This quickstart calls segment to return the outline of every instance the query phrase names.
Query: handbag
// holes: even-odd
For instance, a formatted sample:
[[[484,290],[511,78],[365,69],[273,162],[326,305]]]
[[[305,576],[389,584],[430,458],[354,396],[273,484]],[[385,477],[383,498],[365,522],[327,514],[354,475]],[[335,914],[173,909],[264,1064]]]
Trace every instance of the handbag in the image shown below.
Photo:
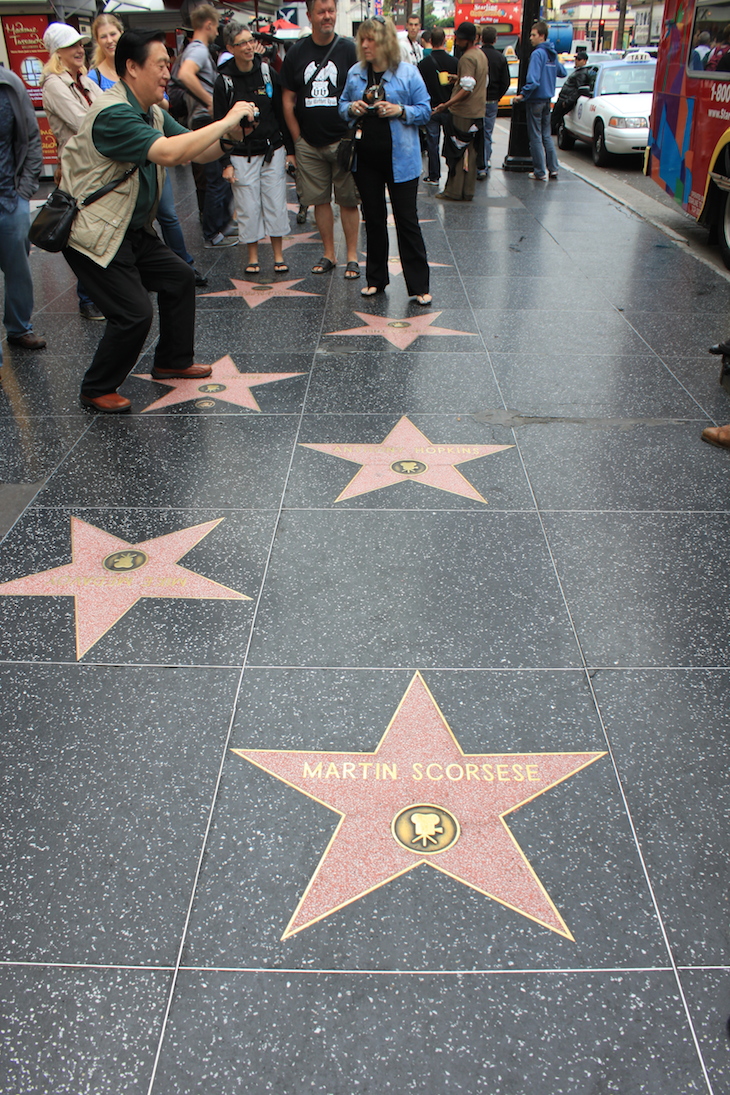
[[[336,157],[338,166],[344,171],[351,172],[357,149],[357,141],[362,137],[362,130],[360,126],[356,125],[351,133],[341,139],[337,149]]]
[[[67,246],[74,220],[80,208],[75,197],[57,187],[51,194],[44,205],[40,208],[29,230],[28,237],[30,243],[41,249],[53,253],[60,252]],[[81,202],[81,207],[86,207],[113,190],[138,170],[138,165],[134,165],[120,177],[89,195]]]

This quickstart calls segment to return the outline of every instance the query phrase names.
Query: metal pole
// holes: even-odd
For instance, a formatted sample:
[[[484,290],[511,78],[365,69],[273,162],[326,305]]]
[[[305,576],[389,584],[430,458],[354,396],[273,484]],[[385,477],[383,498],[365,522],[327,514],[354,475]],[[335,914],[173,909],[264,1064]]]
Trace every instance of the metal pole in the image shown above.
[[[620,0],[618,29],[617,36],[617,49],[624,49],[623,39],[624,39],[626,13],[627,7],[627,0]]]
[[[524,101],[512,104],[510,133],[508,151],[503,164],[503,171],[527,172],[533,169],[532,159],[530,153]],[[518,90],[522,88],[526,80],[531,48],[529,37],[532,26],[539,19],[540,0],[524,0],[520,45],[520,60],[518,80]]]

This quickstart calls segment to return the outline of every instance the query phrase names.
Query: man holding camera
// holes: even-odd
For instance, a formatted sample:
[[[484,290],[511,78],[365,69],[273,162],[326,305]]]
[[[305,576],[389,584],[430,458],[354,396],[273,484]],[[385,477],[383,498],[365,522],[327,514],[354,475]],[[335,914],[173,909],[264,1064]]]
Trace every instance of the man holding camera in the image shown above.
[[[179,378],[201,379],[211,374],[210,366],[194,365],[195,275],[192,268],[162,243],[152,227],[167,168],[195,160],[204,163],[221,158],[221,139],[254,111],[251,103],[237,102],[223,119],[191,133],[160,108],[169,79],[169,63],[164,32],[129,30],[120,37],[113,60],[120,80],[90,107],[77,134],[68,140],[61,155],[64,184],[80,206],[63,255],[107,320],[106,329],[82,384],[81,403],[102,412],[116,414],[130,411],[131,403],[117,392],[143,348],[153,317],[150,293],[157,292],[160,336],[154,354],[152,376],[161,380]],[[112,183],[114,188],[88,207],[82,207],[83,198]]]

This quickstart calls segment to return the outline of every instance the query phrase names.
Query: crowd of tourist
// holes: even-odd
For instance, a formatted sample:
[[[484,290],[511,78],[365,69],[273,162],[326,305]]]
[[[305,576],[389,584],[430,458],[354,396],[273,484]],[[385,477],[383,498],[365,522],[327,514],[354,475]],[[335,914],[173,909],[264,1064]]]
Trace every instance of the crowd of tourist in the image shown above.
[[[217,9],[204,2],[191,11],[192,38],[171,70],[163,32],[127,30],[114,14],[100,14],[92,26],[94,53],[87,68],[86,48],[92,40],[65,23],[50,23],[43,40],[50,57],[42,76],[43,105],[60,154],[55,182],[78,201],[105,186],[101,200],[79,211],[63,256],[76,275],[80,316],[107,324],[81,388],[81,403],[102,413],[127,413],[132,404],[116,391],[134,366],[153,320],[149,292],[157,292],[161,327],[151,375],[160,379],[205,377],[211,370],[193,364],[195,285],[206,285],[186,245],[175,207],[169,167],[192,162],[203,234],[208,248],[246,245],[245,275],[261,273],[260,241],[271,241],[274,276],[289,272],[282,245],[290,230],[286,196],[287,171],[295,177],[300,212],[312,207],[323,250],[311,272],[320,276],[336,270],[333,202],[338,206],[346,250],[345,279],[361,278],[358,248],[360,212],[364,220],[366,247],[364,298],[384,292],[388,284],[388,193],[407,292],[419,305],[430,306],[429,264],[418,219],[417,192],[426,154],[425,183],[439,183],[445,161],[446,180],[438,200],[469,203],[491,167],[492,134],[499,103],[511,83],[507,62],[495,47],[496,29],[463,22],[455,29],[454,56],[446,50],[442,28],[421,32],[420,20],[412,14],[400,39],[392,21],[377,14],[361,23],[355,41],[335,34],[336,0],[306,0],[311,29],[289,48],[283,60],[249,28],[231,19],[224,28],[222,55],[212,51],[220,31]],[[32,285],[28,263],[28,199],[37,187],[42,162],[37,123],[20,80],[0,69],[0,157],[13,166],[14,188],[0,203],[0,265],[5,275],[5,321],[9,343],[33,350],[47,345],[32,329]],[[564,75],[544,22],[532,25],[530,67],[514,101],[524,102],[535,182],[558,178],[558,162],[552,138],[552,103],[558,75]],[[701,67],[730,65],[730,28],[714,49],[699,35],[692,62]],[[730,428],[704,430],[703,439],[730,449]],[[568,93],[579,87],[585,58],[580,56]]]

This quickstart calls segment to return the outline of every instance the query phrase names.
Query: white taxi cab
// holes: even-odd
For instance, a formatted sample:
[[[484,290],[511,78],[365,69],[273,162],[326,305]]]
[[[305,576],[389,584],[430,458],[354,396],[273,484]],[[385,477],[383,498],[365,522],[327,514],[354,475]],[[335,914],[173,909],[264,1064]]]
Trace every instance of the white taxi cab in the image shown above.
[[[647,54],[637,53],[623,61],[589,66],[593,80],[592,89],[586,88],[586,94],[581,96],[572,111],[565,116],[558,130],[558,146],[565,151],[572,148],[576,139],[591,144],[594,164],[605,167],[609,162],[610,154],[643,154],[648,142],[656,61]]]

